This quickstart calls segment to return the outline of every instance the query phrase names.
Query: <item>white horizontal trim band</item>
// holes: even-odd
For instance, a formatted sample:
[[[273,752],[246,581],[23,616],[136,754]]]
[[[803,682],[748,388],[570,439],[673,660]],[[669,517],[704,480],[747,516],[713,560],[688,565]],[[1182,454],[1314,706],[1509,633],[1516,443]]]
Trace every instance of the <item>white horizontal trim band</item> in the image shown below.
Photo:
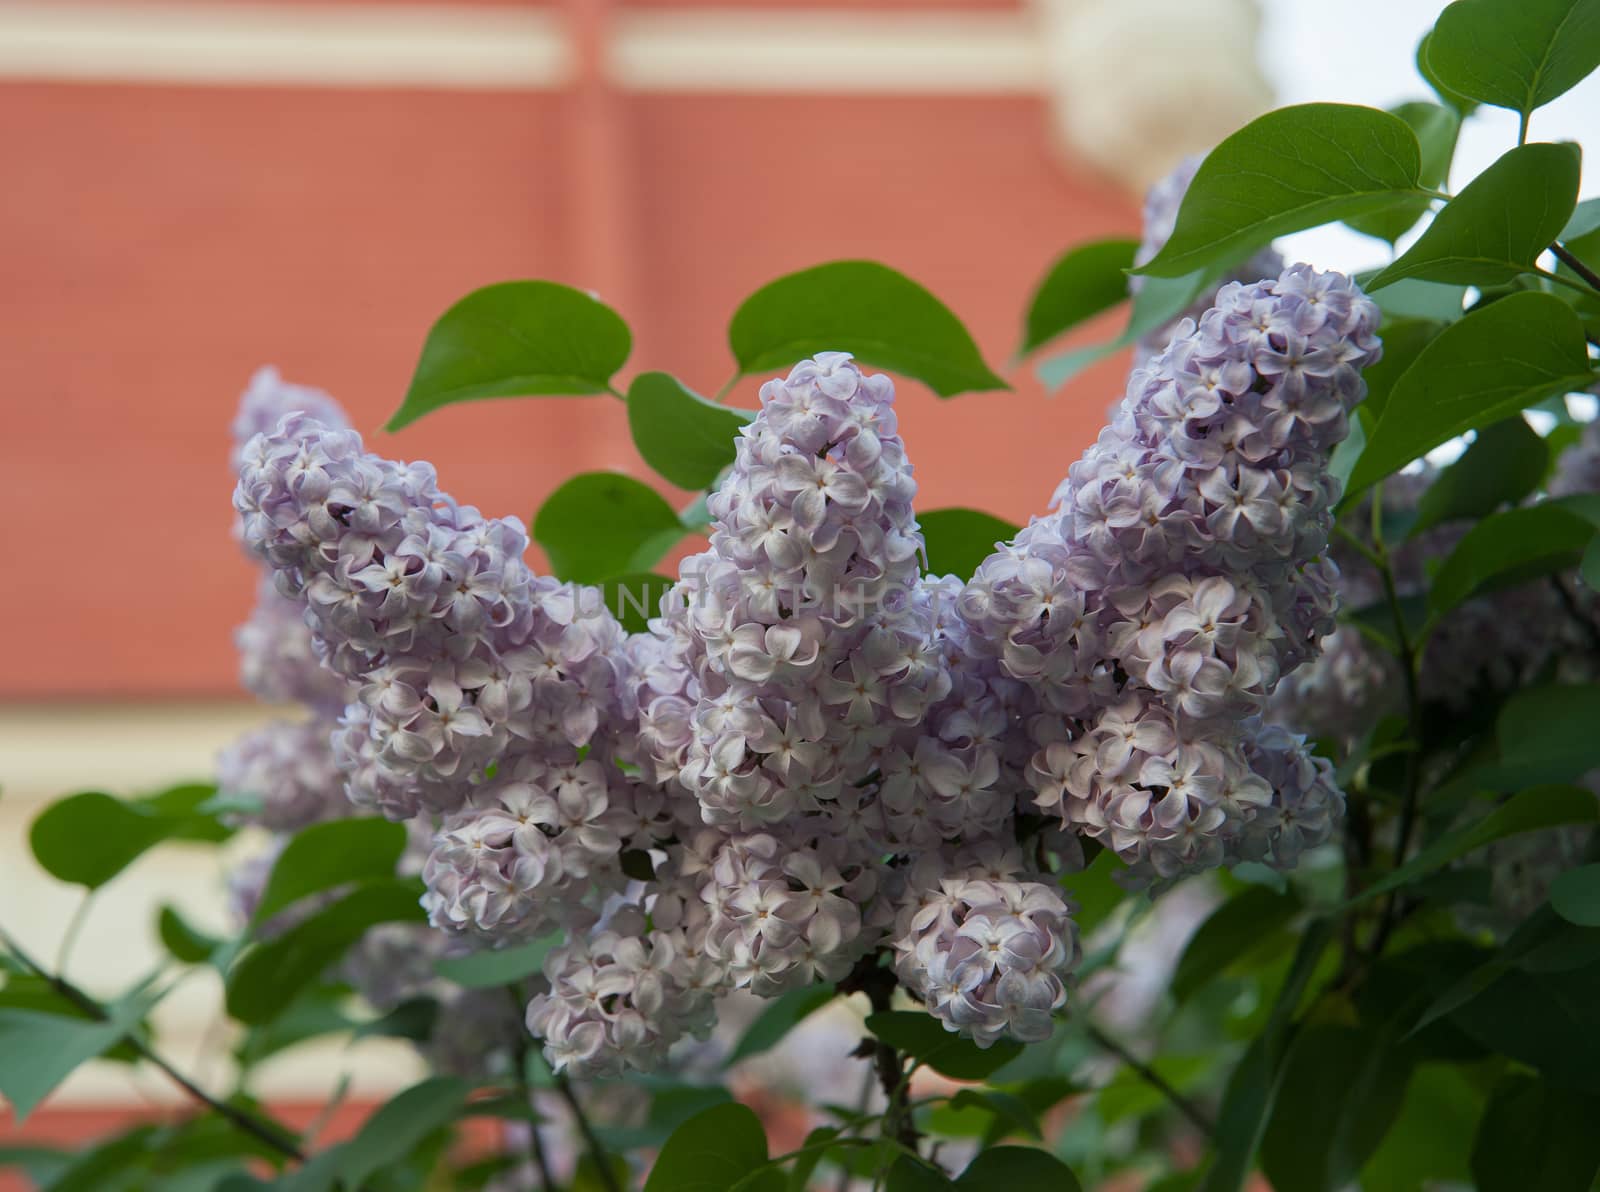
[[[0,79],[231,86],[284,86],[476,90],[544,90],[563,87],[573,75],[573,48],[558,11],[442,6],[325,4],[316,6],[42,3],[0,3]],[[1046,85],[1046,62],[1034,24],[1022,13],[743,12],[690,9],[617,13],[607,72],[624,89],[649,92],[1035,94]]]

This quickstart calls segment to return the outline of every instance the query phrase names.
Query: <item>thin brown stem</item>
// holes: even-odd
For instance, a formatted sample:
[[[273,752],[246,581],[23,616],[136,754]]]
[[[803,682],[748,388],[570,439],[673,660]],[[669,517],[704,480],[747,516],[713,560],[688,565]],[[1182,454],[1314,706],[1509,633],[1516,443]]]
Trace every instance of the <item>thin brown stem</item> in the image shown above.
[[[124,1039],[138,1055],[161,1071],[188,1095],[213,1111],[239,1130],[289,1158],[303,1162],[306,1156],[294,1141],[281,1133],[271,1124],[238,1107],[219,1100],[207,1093],[155,1051],[131,1029]],[[8,935],[4,943],[16,958],[49,984],[55,992],[95,1021],[110,1021],[111,1017],[100,1003],[64,978],[45,969],[18,947]]]
[[[570,1082],[565,1076],[558,1075],[554,1077],[556,1089],[571,1111],[591,1157],[597,1168],[597,1177],[607,1192],[622,1192],[608,1154],[598,1137]]]
[[[1598,274],[1573,254],[1563,245],[1558,242],[1551,245],[1551,251],[1559,261],[1585,282],[1593,290],[1600,294],[1600,274]]]
[[[1160,1093],[1197,1129],[1209,1138],[1215,1133],[1215,1124],[1205,1112],[1173,1086],[1153,1068],[1091,1022],[1084,1020],[1085,1032],[1096,1045],[1113,1055],[1149,1085]]]

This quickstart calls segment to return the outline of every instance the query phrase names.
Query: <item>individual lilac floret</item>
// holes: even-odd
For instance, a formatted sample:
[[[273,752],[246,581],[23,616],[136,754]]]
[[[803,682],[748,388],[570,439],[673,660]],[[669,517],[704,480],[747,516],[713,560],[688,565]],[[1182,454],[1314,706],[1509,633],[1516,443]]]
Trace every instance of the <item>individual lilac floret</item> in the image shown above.
[[[322,390],[285,381],[274,366],[263,366],[255,372],[240,399],[238,410],[230,428],[232,443],[230,464],[236,474],[242,462],[246,444],[256,435],[273,431],[284,416],[296,412],[304,413],[330,429],[345,429],[350,425],[342,406]]]
[[[531,575],[523,559],[527,535],[513,519],[489,520],[439,491],[429,465],[403,465],[363,452],[359,434],[328,428],[303,414],[290,414],[270,433],[253,438],[245,451],[235,496],[246,544],[273,568],[279,592],[308,605],[323,659],[337,671],[361,684],[358,701],[345,714],[338,748],[355,771],[350,797],[396,818],[457,808],[490,764],[511,756],[582,747],[602,724],[618,720],[623,632],[597,591]]]
[[[218,794],[225,799],[259,801],[259,809],[245,817],[275,832],[293,832],[311,824],[348,815],[353,811],[344,795],[344,780],[336,765],[330,743],[330,724],[316,719],[308,721],[276,720],[244,734],[219,753],[217,765]]]
[[[270,703],[301,703],[331,723],[355,693],[350,681],[323,665],[315,648],[313,633],[305,618],[305,605],[283,597],[268,577],[259,585],[257,602],[249,619],[235,631],[235,642],[239,652],[241,684],[257,698]]]
[[[980,567],[961,597],[974,648],[997,659],[1003,673],[1028,684],[1050,715],[1031,722],[1039,752],[1028,769],[1041,807],[1116,849],[1141,878],[1173,877],[1232,858],[1250,819],[1266,805],[1245,757],[1246,719],[1259,714],[1280,678],[1311,657],[1333,625],[1337,570],[1323,558],[1341,485],[1328,471],[1329,454],[1347,431],[1349,411],[1365,392],[1359,370],[1378,358],[1378,308],[1346,278],[1296,265],[1271,282],[1224,285],[1198,325],[1187,322],[1164,353],[1133,373],[1112,422],[1060,485],[1052,514],[1036,520]]]
[[[657,1066],[671,1044],[688,1033],[703,1037],[713,1023],[709,990],[688,988],[680,978],[674,932],[654,929],[641,906],[626,904],[614,910],[598,931],[573,939],[550,954],[543,969],[551,988],[532,999],[525,1019],[530,1032],[545,1041],[545,1053],[554,1070],[581,1077],[616,1076],[627,1067],[646,1069]]]
[[[989,851],[981,859],[969,852],[948,859],[931,853],[912,869],[899,900],[893,939],[896,971],[902,983],[920,998],[948,1030],[968,1036],[985,1049],[1004,1036],[1027,1042],[1043,1041],[1051,1034],[1054,1014],[1066,1003],[1066,981],[1081,957],[1076,927],[1057,886],[1026,878],[1020,854],[1014,849]]]
[[[1183,199],[1204,158],[1198,154],[1184,158],[1168,175],[1151,186],[1143,202],[1141,242],[1134,258],[1136,265],[1143,265],[1155,257],[1171,238]],[[1184,319],[1199,319],[1214,303],[1214,292],[1199,298],[1179,316],[1142,336],[1135,346],[1135,363],[1160,354],[1170,343]],[[1261,250],[1228,274],[1223,280],[1251,283],[1259,279],[1278,277],[1284,269],[1284,259],[1269,246]],[[1129,277],[1129,292],[1137,294],[1147,282],[1143,274]]]

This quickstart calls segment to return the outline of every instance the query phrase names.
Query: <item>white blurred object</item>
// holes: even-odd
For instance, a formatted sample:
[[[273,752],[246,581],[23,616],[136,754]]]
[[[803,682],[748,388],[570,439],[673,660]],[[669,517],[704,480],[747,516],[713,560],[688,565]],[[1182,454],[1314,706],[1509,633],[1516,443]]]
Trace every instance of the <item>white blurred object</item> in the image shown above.
[[[1261,14],[1255,0],[1034,0],[1048,64],[1049,88],[1056,123],[1074,156],[1088,161],[1140,194],[1187,154],[1207,151],[1219,140],[1273,105],[1273,92],[1258,62]]]

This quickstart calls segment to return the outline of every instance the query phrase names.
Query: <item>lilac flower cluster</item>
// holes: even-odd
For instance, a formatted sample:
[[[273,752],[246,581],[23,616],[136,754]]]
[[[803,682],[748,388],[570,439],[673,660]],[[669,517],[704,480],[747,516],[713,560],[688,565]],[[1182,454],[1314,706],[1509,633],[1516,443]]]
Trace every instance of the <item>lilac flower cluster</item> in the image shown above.
[[[445,935],[491,947],[561,930],[526,1018],[557,1069],[585,1076],[654,1064],[683,1036],[708,1030],[715,997],[742,988],[763,997],[847,976],[887,954],[901,983],[948,1026],[980,1042],[1047,1036],[1080,953],[1076,929],[1052,868],[1081,865],[1080,835],[1105,841],[1146,881],[1246,858],[1287,866],[1330,833],[1342,796],[1299,739],[1258,719],[1277,681],[1313,654],[1332,621],[1333,574],[1322,555],[1338,486],[1325,467],[1376,350],[1376,309],[1343,278],[1296,267],[1272,282],[1224,286],[1213,309],[1135,377],[1111,427],[1070,472],[1053,511],[996,552],[970,581],[922,574],[913,480],[887,377],[866,374],[844,353],[825,353],[761,387],[761,409],[740,433],[734,465],[710,500],[709,549],[686,560],[648,633],[626,636],[593,593],[528,574],[519,527],[484,519],[437,490],[432,470],[363,454],[357,436],[291,412],[243,452],[236,500],[246,544],[271,567],[284,598],[304,601],[320,659],[355,686],[335,744],[352,799],[398,818],[442,816],[423,867],[429,918]]]
[[[430,466],[397,464],[363,452],[360,437],[296,412],[250,442],[243,455],[235,501],[247,546],[273,568],[279,592],[306,605],[324,662],[359,686],[357,699],[345,709],[335,746],[352,801],[396,818],[458,809],[489,766],[518,754],[587,746],[603,720],[616,723],[622,631],[594,592],[531,575],[522,559],[527,535],[512,519],[490,520],[438,491]]]
[[[961,605],[980,643],[1008,675],[1029,684],[1051,716],[1034,719],[1037,751],[1027,772],[1040,808],[1118,852],[1142,879],[1168,879],[1241,857],[1288,864],[1306,841],[1260,827],[1294,813],[1251,764],[1248,746],[1261,730],[1257,717],[1280,678],[1315,655],[1321,638],[1333,628],[1336,571],[1324,555],[1340,483],[1327,472],[1329,453],[1346,434],[1349,410],[1365,393],[1359,370],[1378,358],[1377,307],[1345,278],[1295,265],[1271,282],[1225,284],[1198,325],[1186,321],[1166,351],[1135,372],[1110,424],[1056,492],[1054,513],[1034,521],[976,571]],[[1329,814],[1310,819],[1330,828]]]

